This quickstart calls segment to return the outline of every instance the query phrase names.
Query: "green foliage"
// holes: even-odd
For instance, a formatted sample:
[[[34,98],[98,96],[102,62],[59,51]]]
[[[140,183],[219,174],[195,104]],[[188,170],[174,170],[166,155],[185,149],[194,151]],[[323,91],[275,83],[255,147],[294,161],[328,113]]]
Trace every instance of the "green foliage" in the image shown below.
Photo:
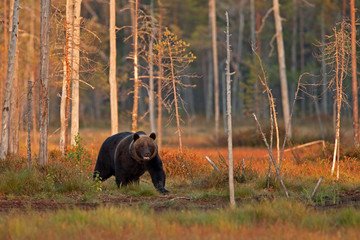
[[[67,161],[79,171],[79,173],[88,172],[90,171],[90,167],[92,163],[92,161],[89,153],[81,143],[83,139],[77,134],[75,137],[75,145],[74,145],[67,151],[66,156]]]

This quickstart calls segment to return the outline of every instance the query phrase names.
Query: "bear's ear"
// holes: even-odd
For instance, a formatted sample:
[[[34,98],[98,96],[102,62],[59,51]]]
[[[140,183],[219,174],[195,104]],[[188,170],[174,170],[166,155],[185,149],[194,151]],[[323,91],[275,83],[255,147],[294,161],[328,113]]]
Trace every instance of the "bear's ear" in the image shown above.
[[[137,139],[139,139],[140,136],[136,133],[134,133],[133,138],[134,143]]]
[[[156,134],[155,133],[151,133],[149,137],[153,139],[154,141],[156,138]]]

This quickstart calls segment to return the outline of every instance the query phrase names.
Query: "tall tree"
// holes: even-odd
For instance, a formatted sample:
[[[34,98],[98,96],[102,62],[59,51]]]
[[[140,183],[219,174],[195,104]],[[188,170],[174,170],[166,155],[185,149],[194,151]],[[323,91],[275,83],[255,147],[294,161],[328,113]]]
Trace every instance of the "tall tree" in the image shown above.
[[[116,71],[116,51],[117,53],[116,44],[116,5],[115,0],[110,0],[110,23],[109,21],[110,29],[110,64],[109,75],[110,95],[111,117],[111,134],[113,135],[117,133],[118,131],[118,105],[117,94]]]
[[[5,159],[8,150],[9,132],[10,105],[11,97],[11,91],[13,82],[14,70],[14,63],[17,44],[18,23],[19,13],[19,0],[14,0],[13,8],[13,12],[12,29],[9,50],[8,66],[4,97],[3,109],[2,116],[2,130],[1,134],[0,155],[0,159]]]
[[[230,74],[231,76],[230,69],[230,42],[229,23],[228,12],[226,12],[226,21],[227,25],[226,30],[226,46],[227,51],[226,68],[226,90],[227,108],[226,106],[227,112],[226,114],[227,118],[227,126],[228,146],[229,168],[229,187],[230,203],[233,208],[235,207],[234,186],[233,156],[232,131],[231,106],[231,81]]]
[[[74,0],[73,6],[73,10],[74,14],[72,22],[73,28],[73,37],[72,42],[73,46],[72,53],[72,60],[73,60],[71,68],[72,72],[72,99],[71,108],[72,106],[71,113],[71,145],[76,145],[75,138],[79,133],[79,80],[80,58],[80,31],[81,15],[80,17],[81,11],[81,4],[82,0]]]
[[[162,63],[162,62],[163,53],[162,48],[158,54],[157,59],[153,59],[158,62],[158,87],[157,94],[158,100],[157,104],[158,108],[157,124],[158,138],[158,146],[159,152],[162,148],[162,106],[163,102],[162,95],[162,89],[163,89],[162,85],[164,75]],[[162,26],[164,11],[162,4],[160,0],[158,0],[159,10],[160,10],[159,19],[159,26],[158,35],[159,39],[161,38],[162,34]]]
[[[30,31],[30,38],[28,42],[28,46],[27,46],[29,54],[28,55],[28,61],[29,69],[27,96],[27,166],[30,167],[31,165],[31,159],[32,155],[31,148],[31,128],[35,128],[33,118],[33,91],[35,79],[34,59],[35,55],[34,43],[35,27],[35,0],[31,0],[32,6],[31,10]],[[35,136],[33,133],[33,138],[35,138]]]
[[[133,57],[134,63],[134,98],[132,116],[132,130],[134,133],[137,129],[138,115],[139,93],[139,79],[138,74],[139,70],[138,61],[138,14],[139,0],[135,0],[135,5],[134,12],[132,13],[134,17],[133,32],[134,55]]]
[[[48,87],[49,81],[49,62],[50,40],[50,18],[51,0],[41,0],[41,18],[40,41],[40,136],[39,157],[39,161],[40,165],[46,165],[48,162],[48,136],[49,114],[49,91]]]
[[[216,143],[218,143],[219,137],[219,125],[220,113],[219,92],[219,80],[218,61],[217,44],[217,40],[216,19],[216,1],[214,0],[209,0],[209,12],[211,21],[212,41],[212,54],[213,58],[214,80],[214,96],[215,118],[215,135]]]
[[[285,54],[284,45],[282,27],[281,19],[280,14],[279,1],[277,0],[273,0],[273,7],[275,22],[276,34],[277,46],[278,56],[279,70],[281,89],[281,95],[283,111],[283,115],[285,126],[286,131],[287,129],[287,135],[290,140],[292,133],[290,117],[290,111],[288,93],[288,86],[286,74]]]
[[[358,96],[357,75],[357,69],[356,42],[356,33],[355,12],[355,0],[350,0],[351,23],[351,55],[352,77],[352,90],[353,112],[353,121],[354,141],[354,145],[358,148],[360,143],[359,134],[359,124],[358,103]]]

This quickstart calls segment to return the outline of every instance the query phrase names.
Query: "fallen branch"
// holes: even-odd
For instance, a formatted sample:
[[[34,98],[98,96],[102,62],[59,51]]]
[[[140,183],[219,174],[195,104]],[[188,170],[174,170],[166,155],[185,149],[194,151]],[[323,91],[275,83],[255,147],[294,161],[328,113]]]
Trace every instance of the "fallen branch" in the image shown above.
[[[325,149],[325,141],[323,140],[318,140],[316,141],[315,141],[307,143],[300,145],[284,150],[284,152],[287,152],[303,148],[313,145],[320,144],[322,144],[323,150]]]
[[[311,195],[311,198],[312,200],[315,195],[318,189],[323,178],[323,176],[321,176],[318,181]]]
[[[213,170],[220,171],[218,168],[208,156],[205,156],[206,160],[211,164],[211,166],[215,169]]]

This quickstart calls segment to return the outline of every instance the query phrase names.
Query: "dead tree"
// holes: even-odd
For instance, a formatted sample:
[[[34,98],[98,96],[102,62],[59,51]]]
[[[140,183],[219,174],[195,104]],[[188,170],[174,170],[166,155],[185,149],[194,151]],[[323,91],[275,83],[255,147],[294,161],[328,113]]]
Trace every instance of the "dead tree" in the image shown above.
[[[226,68],[226,83],[227,115],[227,126],[228,144],[229,166],[229,187],[230,199],[230,203],[233,208],[235,207],[234,183],[233,157],[233,154],[232,133],[231,104],[231,93],[230,62],[231,55],[230,54],[230,42],[229,23],[228,12],[226,12],[226,20],[227,24],[226,31],[226,46],[227,51]]]
[[[2,125],[0,151],[0,159],[5,159],[7,154],[8,149],[9,133],[9,128],[10,106],[11,90],[12,88],[14,72],[14,63],[17,44],[18,25],[19,11],[19,0],[14,0],[13,11],[12,29],[9,50],[8,67],[7,71],[7,75],[5,87],[4,99],[2,117]]]
[[[180,88],[192,87],[193,85],[183,83],[182,80],[183,77],[193,77],[186,74],[185,71],[191,62],[195,61],[195,56],[190,52],[187,51],[189,44],[181,40],[178,40],[177,36],[172,33],[166,28],[164,33],[158,43],[154,44],[154,53],[155,59],[159,59],[162,61],[156,63],[160,65],[163,70],[162,88],[166,90],[166,94],[164,97],[164,102],[166,102],[167,108],[174,111],[170,116],[175,117],[177,125],[177,132],[179,143],[179,149],[182,153],[182,147],[181,128],[180,123],[181,119],[179,111],[180,106],[182,106],[182,109],[186,111],[180,94],[179,89]],[[160,54],[161,58],[158,58]]]
[[[327,63],[333,70],[333,77],[329,83],[335,93],[336,114],[335,131],[335,140],[333,158],[332,166],[331,171],[331,175],[333,175],[335,168],[337,162],[337,179],[339,179],[339,162],[340,154],[339,156],[340,144],[340,122],[342,102],[345,101],[345,96],[343,90],[343,82],[347,75],[348,71],[348,66],[350,61],[351,49],[351,42],[350,25],[344,21],[343,21],[333,28],[334,34],[328,38],[328,42],[325,46],[325,52]]]
[[[49,62],[50,40],[50,11],[51,5],[50,0],[41,0],[41,19],[40,42],[40,136],[39,157],[39,161],[40,165],[46,165],[48,162],[48,136],[49,114],[49,92],[48,88],[49,78]]]

